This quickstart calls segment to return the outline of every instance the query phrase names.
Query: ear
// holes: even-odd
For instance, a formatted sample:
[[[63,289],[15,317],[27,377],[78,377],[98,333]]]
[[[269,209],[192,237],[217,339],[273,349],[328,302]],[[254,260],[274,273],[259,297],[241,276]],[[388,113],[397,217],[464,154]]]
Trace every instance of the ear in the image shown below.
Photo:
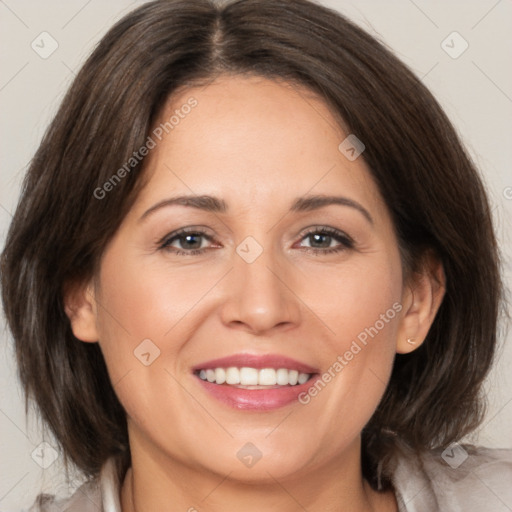
[[[97,342],[99,338],[96,325],[96,313],[97,313],[94,287],[92,281],[84,283],[69,283],[65,285],[63,293],[65,312],[70,321],[73,333],[76,338],[85,342]]]
[[[444,297],[446,288],[446,278],[442,264],[437,256],[432,251],[424,255],[420,269],[412,273],[407,281],[402,299],[404,313],[400,323],[396,348],[397,353],[404,354],[412,352],[424,342]]]

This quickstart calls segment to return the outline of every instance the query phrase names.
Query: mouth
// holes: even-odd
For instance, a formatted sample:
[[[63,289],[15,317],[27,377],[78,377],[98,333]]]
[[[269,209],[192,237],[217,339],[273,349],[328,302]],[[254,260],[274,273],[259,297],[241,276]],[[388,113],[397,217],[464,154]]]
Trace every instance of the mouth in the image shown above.
[[[240,354],[202,363],[193,368],[193,373],[201,386],[209,396],[235,409],[266,411],[286,406],[298,401],[298,396],[309,388],[319,376],[319,372],[312,367],[284,356]]]
[[[295,386],[304,384],[311,378],[313,374],[285,368],[273,369],[275,368],[266,368],[260,369],[248,367],[236,368],[238,367],[228,367],[226,368],[218,367],[214,369],[202,369],[196,372],[199,378],[212,384],[232,386],[241,389],[259,389],[278,388],[284,386]]]

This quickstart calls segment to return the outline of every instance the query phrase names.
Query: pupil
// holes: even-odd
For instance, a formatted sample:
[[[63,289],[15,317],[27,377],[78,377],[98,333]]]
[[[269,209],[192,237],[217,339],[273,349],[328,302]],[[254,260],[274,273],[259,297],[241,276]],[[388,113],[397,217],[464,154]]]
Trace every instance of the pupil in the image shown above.
[[[330,238],[332,238],[328,235],[320,234],[315,234],[313,235],[314,243],[318,243],[317,242],[321,244],[321,240],[318,239],[325,238],[328,242],[327,246],[331,245],[330,244]],[[325,243],[325,240],[324,241]]]
[[[194,241],[197,244],[197,240],[193,240],[194,238],[198,238],[197,235],[186,235],[185,238],[186,241],[188,246],[194,245]],[[191,242],[191,244],[188,243]],[[199,244],[200,246],[200,243]]]

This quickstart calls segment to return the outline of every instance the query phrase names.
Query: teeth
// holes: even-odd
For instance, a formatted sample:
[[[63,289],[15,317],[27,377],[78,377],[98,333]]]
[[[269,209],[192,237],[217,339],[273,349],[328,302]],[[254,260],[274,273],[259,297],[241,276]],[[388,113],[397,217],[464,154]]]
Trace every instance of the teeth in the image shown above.
[[[239,369],[234,367],[231,367],[226,369],[226,383],[232,385],[240,384],[240,373]]]
[[[199,377],[211,383],[246,386],[273,386],[278,385],[282,386],[303,384],[311,378],[311,374],[304,373],[300,373],[296,370],[291,370],[284,368],[277,369],[271,368],[258,369],[247,367],[239,368],[235,367],[221,368],[202,370],[199,371]]]
[[[299,385],[303,384],[308,381],[309,376],[307,374],[301,373],[298,376],[298,381]]]
[[[276,383],[279,385],[288,385],[289,383],[289,371],[285,369],[279,369],[275,372],[276,374]]]
[[[222,368],[217,368],[215,371],[215,375],[216,379],[215,380],[217,384],[224,384],[222,383],[226,382],[226,371]]]
[[[259,375],[258,384],[261,385],[265,385],[272,386],[276,385],[277,382],[276,371],[275,369],[262,369],[259,371]]]
[[[290,370],[289,373],[288,378],[290,386],[291,385],[296,385],[298,381],[299,372],[295,370]]]
[[[242,385],[259,385],[259,373],[257,369],[246,367],[244,367],[239,370],[235,368],[232,369],[239,372],[239,383]]]

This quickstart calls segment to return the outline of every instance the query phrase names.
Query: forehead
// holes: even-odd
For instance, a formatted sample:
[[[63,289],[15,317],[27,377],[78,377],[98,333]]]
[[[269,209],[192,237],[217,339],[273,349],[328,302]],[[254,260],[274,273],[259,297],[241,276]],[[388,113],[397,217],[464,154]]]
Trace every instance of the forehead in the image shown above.
[[[309,89],[289,83],[259,77],[223,76],[207,85],[185,88],[170,98],[156,122],[153,131],[160,129],[161,139],[150,153],[147,165],[148,184],[141,195],[155,200],[165,192],[181,192],[222,196],[230,203],[268,204],[269,199],[279,203],[288,195],[299,196],[307,193],[328,194],[335,189],[360,200],[380,200],[367,167],[362,157],[351,162],[339,148],[348,135],[326,103]]]

